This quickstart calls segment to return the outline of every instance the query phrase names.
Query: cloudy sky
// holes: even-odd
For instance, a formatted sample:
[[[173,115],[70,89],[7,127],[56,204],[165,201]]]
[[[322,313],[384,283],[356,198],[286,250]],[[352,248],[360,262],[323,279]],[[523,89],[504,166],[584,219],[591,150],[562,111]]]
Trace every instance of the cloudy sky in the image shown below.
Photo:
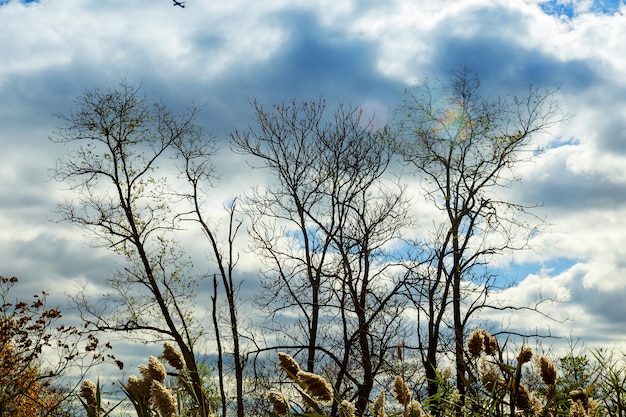
[[[117,84],[122,78],[142,86],[147,95],[180,110],[193,101],[204,105],[200,120],[221,139],[232,129],[248,126],[251,116],[250,99],[270,104],[296,99],[307,100],[324,96],[329,103],[341,102],[377,109],[377,114],[389,113],[401,101],[402,91],[424,77],[445,79],[448,72],[466,64],[479,73],[485,93],[496,94],[519,90],[530,83],[548,89],[560,87],[557,98],[573,119],[551,131],[555,143],[523,172],[523,185],[512,190],[518,202],[543,204],[540,214],[548,216],[549,227],[533,241],[536,249],[499,262],[501,272],[517,279],[518,285],[501,295],[520,302],[536,298],[538,294],[559,297],[563,302],[547,310],[553,317],[570,319],[561,325],[549,324],[554,335],[584,340],[588,344],[626,344],[626,241],[626,6],[623,0],[260,0],[188,0],[184,9],[172,6],[171,0],[46,0],[34,1],[0,0],[0,275],[20,277],[24,293],[45,289],[57,303],[64,303],[62,294],[86,282],[98,283],[115,268],[113,257],[105,252],[86,247],[83,234],[69,225],[49,222],[62,193],[59,184],[50,180],[50,169],[65,150],[47,139],[62,124],[54,115],[71,111],[74,98],[92,87]],[[237,195],[250,179],[227,175],[222,187],[225,198]],[[543,326],[542,322],[524,323],[524,317],[513,317],[516,326]]]

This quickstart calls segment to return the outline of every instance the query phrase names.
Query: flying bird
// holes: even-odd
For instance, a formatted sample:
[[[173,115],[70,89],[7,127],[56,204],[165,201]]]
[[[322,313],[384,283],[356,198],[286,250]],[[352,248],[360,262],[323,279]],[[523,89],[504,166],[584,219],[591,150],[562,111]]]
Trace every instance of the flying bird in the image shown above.
[[[185,8],[185,2],[180,2],[176,0],[173,0],[174,3],[173,6],[178,6],[182,8]]]

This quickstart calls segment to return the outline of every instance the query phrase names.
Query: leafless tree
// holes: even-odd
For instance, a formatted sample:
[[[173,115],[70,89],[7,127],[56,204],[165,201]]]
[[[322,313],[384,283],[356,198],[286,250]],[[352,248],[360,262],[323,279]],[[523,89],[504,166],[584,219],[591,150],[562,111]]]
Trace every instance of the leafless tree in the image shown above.
[[[423,344],[422,357],[431,397],[438,393],[437,375],[438,355],[445,347],[444,331],[450,328],[457,375],[457,388],[462,396],[465,392],[466,376],[463,342],[469,320],[476,312],[489,307],[505,308],[488,304],[487,294],[496,287],[495,277],[483,268],[493,255],[528,248],[528,239],[536,230],[537,223],[527,222],[531,207],[503,198],[502,190],[520,179],[515,170],[521,163],[532,160],[540,151],[532,139],[537,134],[544,132],[564,119],[554,98],[554,91],[542,92],[532,86],[526,95],[491,98],[480,95],[478,77],[465,68],[452,73],[447,84],[437,84],[426,81],[407,91],[401,110],[402,119],[400,132],[395,144],[396,149],[416,172],[421,181],[421,188],[426,196],[442,214],[426,245],[429,249],[427,267],[418,268],[412,291],[415,303],[427,325],[426,334],[419,334]]]
[[[382,370],[391,345],[396,346],[403,308],[397,292],[404,285],[389,255],[390,246],[407,226],[407,207],[402,188],[390,179],[388,169],[392,156],[383,139],[386,132],[372,129],[359,112],[341,107],[331,116],[325,116],[324,101],[277,105],[270,112],[254,101],[256,126],[244,132],[236,131],[230,136],[237,152],[255,157],[272,173],[273,185],[258,190],[245,202],[252,219],[251,232],[257,252],[265,262],[263,305],[278,319],[292,318],[293,326],[279,325],[292,348],[306,348],[306,368],[310,373],[323,368],[336,370],[335,389],[355,399],[357,412],[364,413],[376,377]]]
[[[172,209],[166,174],[159,173],[159,164],[164,164],[168,155],[175,155],[177,147],[186,141],[206,137],[204,130],[193,122],[198,109],[193,108],[187,113],[177,116],[161,103],[149,103],[138,88],[122,81],[119,88],[97,88],[87,92],[76,100],[77,110],[69,115],[59,117],[67,124],[52,137],[52,141],[69,146],[66,157],[58,161],[54,173],[55,178],[68,184],[73,192],[72,198],[60,204],[58,211],[61,218],[89,230],[95,238],[94,243],[108,247],[125,259],[128,264],[115,276],[110,278],[108,283],[112,290],[101,303],[92,303],[87,293],[76,298],[86,325],[97,331],[125,332],[143,337],[150,333],[160,339],[170,339],[176,342],[184,358],[193,384],[199,415],[208,417],[211,413],[199,372],[194,344],[202,329],[194,319],[190,304],[195,294],[191,289],[198,284],[189,273],[190,262],[172,236],[177,229],[176,214]]]
[[[223,243],[207,216],[205,204],[208,201],[206,187],[210,187],[215,179],[214,169],[211,158],[215,152],[214,144],[202,137],[196,136],[177,144],[180,158],[183,162],[182,167],[183,176],[191,186],[190,192],[183,195],[191,204],[192,208],[190,212],[181,213],[180,220],[193,220],[199,225],[210,245],[210,252],[217,264],[217,271],[214,275],[214,293],[212,297],[213,309],[212,313],[218,347],[218,363],[219,383],[222,401],[222,416],[227,414],[227,396],[225,391],[224,352],[219,321],[216,309],[218,300],[217,290],[218,276],[225,294],[228,311],[228,325],[232,347],[236,393],[237,417],[244,417],[244,362],[241,350],[240,331],[237,308],[239,287],[234,278],[234,270],[237,260],[237,256],[234,249],[235,238],[243,222],[235,218],[236,208],[235,200],[228,209],[228,234]]]

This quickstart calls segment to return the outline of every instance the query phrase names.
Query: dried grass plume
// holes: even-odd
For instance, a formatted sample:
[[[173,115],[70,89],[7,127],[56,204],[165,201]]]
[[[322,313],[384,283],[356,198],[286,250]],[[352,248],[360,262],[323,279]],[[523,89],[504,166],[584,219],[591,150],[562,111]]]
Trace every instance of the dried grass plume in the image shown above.
[[[300,384],[306,391],[310,395],[324,402],[331,401],[333,397],[331,388],[327,381],[322,377],[316,374],[300,370],[297,374],[297,378]]]
[[[342,400],[342,401],[339,406],[339,417],[355,417],[356,409],[355,410],[355,405],[351,402],[347,400]]]
[[[484,345],[485,353],[488,355],[492,356],[496,356],[497,355],[499,351],[499,347],[497,339],[493,336],[487,332],[485,331]]]
[[[480,379],[482,384],[488,391],[493,392],[502,381],[499,373],[499,369],[494,363],[490,362],[485,358],[483,357],[479,367],[480,375]]]
[[[88,380],[84,380],[81,386],[80,391],[80,395],[85,401],[85,402],[90,409],[97,413],[98,404],[97,403],[97,386],[92,381]]]
[[[381,391],[377,396],[374,401],[372,405],[372,413],[373,417],[386,417],[386,414],[384,409],[385,403],[385,395],[384,391]]]
[[[478,358],[483,351],[490,356],[497,356],[499,349],[499,347],[497,339],[484,329],[475,329],[471,334],[466,342],[469,354],[473,358]]]
[[[538,355],[535,360],[538,371],[543,381],[547,385],[553,385],[556,383],[557,375],[557,370],[555,366],[551,360],[543,355]]]
[[[279,364],[278,364],[286,373],[288,377],[297,382],[297,376],[301,369],[297,361],[290,356],[290,355],[283,352],[278,352]]]
[[[153,356],[149,356],[148,365],[147,370],[148,368],[148,374],[151,380],[154,380],[163,383],[165,380],[167,374],[164,366],[157,358]]]
[[[584,390],[580,389],[576,389],[576,390],[570,392],[569,395],[573,403],[580,402],[585,409],[589,408],[588,407],[589,399],[587,394]]]
[[[164,345],[163,356],[167,363],[175,369],[181,371],[185,368],[186,364],[182,354],[169,342],[165,342]]]
[[[288,408],[287,402],[283,394],[278,390],[272,387],[268,392],[268,399],[271,404],[273,408],[273,412],[278,415],[283,415],[287,414]]]
[[[424,410],[420,402],[416,400],[412,400],[410,403],[407,411],[408,411],[407,415],[410,417],[427,417],[428,415]]]
[[[523,346],[520,351],[518,355],[517,360],[519,364],[523,364],[529,362],[532,358],[533,355],[532,348],[528,346]]]
[[[396,400],[401,404],[405,406],[409,405],[411,401],[411,394],[408,386],[401,376],[396,376],[394,380],[393,387],[393,394]]]
[[[151,384],[150,395],[151,393],[151,400],[157,410],[162,417],[175,417],[178,415],[177,410],[177,403],[176,399],[168,389],[160,382],[154,379]]]
[[[130,393],[139,401],[144,402],[149,399],[150,395],[150,381],[146,381],[145,379],[141,379],[134,375],[131,375],[128,379],[127,388]]]
[[[478,358],[482,352],[483,344],[483,335],[481,329],[475,329],[471,334],[467,340],[467,348],[469,353],[472,358]]]

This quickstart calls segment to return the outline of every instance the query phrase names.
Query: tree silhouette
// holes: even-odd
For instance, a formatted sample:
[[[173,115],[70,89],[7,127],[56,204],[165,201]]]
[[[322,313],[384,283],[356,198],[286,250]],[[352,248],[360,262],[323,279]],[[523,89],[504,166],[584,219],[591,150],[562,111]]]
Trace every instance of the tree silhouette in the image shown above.
[[[466,376],[463,342],[470,319],[479,311],[488,308],[508,308],[501,305],[490,305],[487,300],[488,293],[497,287],[496,278],[483,268],[493,255],[528,248],[528,239],[536,230],[536,225],[526,222],[530,207],[503,198],[501,190],[520,180],[514,170],[523,162],[531,160],[540,152],[531,139],[564,119],[554,98],[554,91],[543,92],[531,87],[526,95],[491,98],[480,95],[478,77],[466,68],[451,73],[448,83],[440,85],[426,81],[407,91],[401,109],[402,123],[395,145],[398,152],[415,171],[425,196],[442,215],[425,245],[427,262],[423,268],[416,268],[411,294],[420,313],[421,324],[426,323],[425,333],[420,329],[420,341],[424,346],[422,357],[431,397],[438,392],[437,369],[439,352],[445,350],[444,335],[446,328],[452,331],[451,345],[454,353],[458,390],[462,397],[465,392]]]

